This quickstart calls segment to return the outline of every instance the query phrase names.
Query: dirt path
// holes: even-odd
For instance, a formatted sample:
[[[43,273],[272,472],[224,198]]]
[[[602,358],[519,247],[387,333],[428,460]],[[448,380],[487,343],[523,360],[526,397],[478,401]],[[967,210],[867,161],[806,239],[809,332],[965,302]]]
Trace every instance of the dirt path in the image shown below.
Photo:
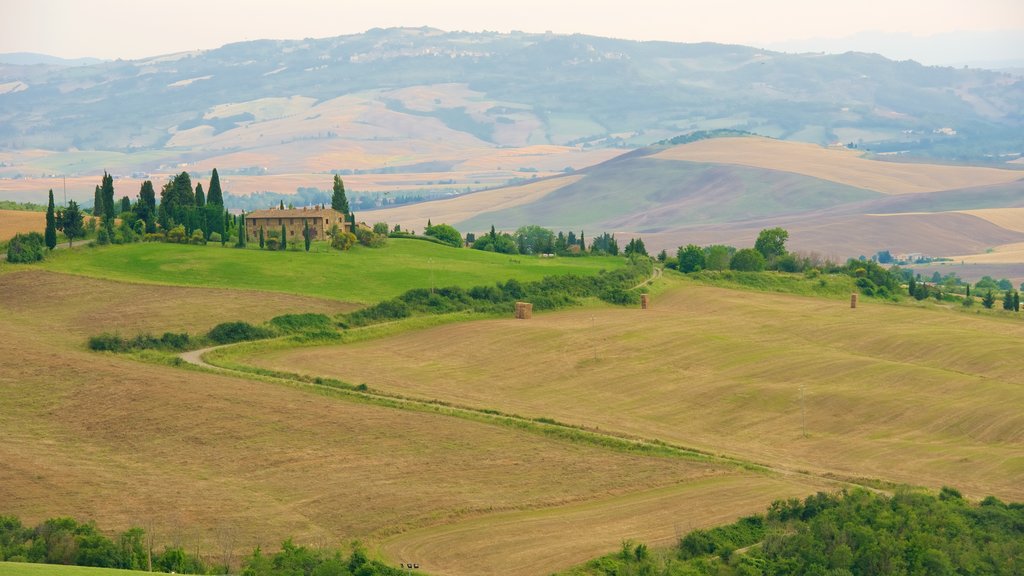
[[[232,344],[223,344],[200,349],[184,352],[178,355],[184,362],[201,367],[214,370],[229,370],[205,362],[202,357],[208,352],[231,345]],[[232,370],[230,371],[245,374],[243,372]]]

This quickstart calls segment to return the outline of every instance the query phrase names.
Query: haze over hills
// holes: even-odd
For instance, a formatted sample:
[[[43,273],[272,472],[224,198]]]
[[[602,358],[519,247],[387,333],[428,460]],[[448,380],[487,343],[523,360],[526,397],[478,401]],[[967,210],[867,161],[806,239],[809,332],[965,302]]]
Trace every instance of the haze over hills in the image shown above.
[[[322,39],[242,42],[217,49],[76,67],[0,66],[0,150],[90,150],[136,154],[119,163],[149,172],[168,162],[195,161],[256,150],[269,151],[271,159],[284,158],[313,142],[337,154],[328,161],[310,161],[311,169],[351,168],[351,146],[373,153],[380,143],[400,138],[426,146],[441,140],[454,147],[554,145],[643,145],[693,129],[737,128],[772,137],[819,143],[850,142],[877,150],[908,150],[941,157],[975,157],[1020,153],[1024,84],[1018,77],[982,70],[926,67],[913,62],[895,62],[873,54],[786,54],[742,46],[629,41],[578,35],[446,32],[426,29],[375,29],[362,34]],[[402,164],[412,163],[435,152],[408,145],[387,156]]]

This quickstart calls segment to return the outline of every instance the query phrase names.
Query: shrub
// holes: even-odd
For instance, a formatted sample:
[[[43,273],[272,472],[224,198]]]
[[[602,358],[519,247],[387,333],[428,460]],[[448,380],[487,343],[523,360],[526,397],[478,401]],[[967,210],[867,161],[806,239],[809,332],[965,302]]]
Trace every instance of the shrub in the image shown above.
[[[428,236],[432,236],[440,240],[444,243],[456,247],[463,247],[463,240],[461,234],[453,227],[447,224],[437,224],[439,225],[429,226],[425,233]]]
[[[195,229],[190,238],[190,243],[194,245],[204,245],[206,242],[203,231],[200,229]]]
[[[265,328],[254,326],[246,322],[239,321],[217,324],[207,335],[210,340],[218,344],[225,344],[237,342],[267,338],[273,335],[272,331]]]
[[[30,232],[26,234],[16,234],[9,242],[7,248],[7,261],[14,263],[28,263],[40,261],[44,258],[45,248],[45,240],[42,234],[35,232]]]
[[[166,241],[172,243],[181,243],[183,244],[187,242],[185,229],[184,226],[179,224],[168,231],[167,234]]]
[[[302,314],[287,314],[275,317],[270,320],[270,324],[282,331],[290,332],[311,331],[321,331],[333,329],[333,324],[330,318],[324,314],[310,313]]]
[[[764,270],[766,266],[766,262],[764,256],[756,250],[747,248],[739,250],[735,253],[730,261],[730,269],[740,271],[754,271],[759,272]]]
[[[146,233],[143,238],[143,242],[165,242],[166,238],[164,234],[160,233]]]
[[[221,234],[218,232],[212,232],[210,235],[209,241],[215,243],[221,243],[223,238]]]
[[[104,333],[97,336],[89,337],[88,346],[91,350],[100,351],[105,351],[122,352],[128,350],[130,347],[127,341],[123,338],[116,334],[108,333]]]

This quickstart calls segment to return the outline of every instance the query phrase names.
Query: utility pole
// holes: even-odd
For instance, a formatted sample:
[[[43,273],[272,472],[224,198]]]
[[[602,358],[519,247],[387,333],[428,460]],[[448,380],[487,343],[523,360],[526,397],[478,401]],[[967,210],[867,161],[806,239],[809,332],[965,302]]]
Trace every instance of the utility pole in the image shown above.
[[[806,438],[807,437],[806,426],[805,393],[805,385],[802,383],[800,386],[801,415],[802,427],[802,436]]]

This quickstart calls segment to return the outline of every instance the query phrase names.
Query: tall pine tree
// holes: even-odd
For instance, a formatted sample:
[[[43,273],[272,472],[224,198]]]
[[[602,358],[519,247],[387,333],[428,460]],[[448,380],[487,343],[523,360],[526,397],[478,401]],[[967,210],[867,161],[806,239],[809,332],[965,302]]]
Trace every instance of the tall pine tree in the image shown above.
[[[46,245],[49,250],[53,250],[56,246],[57,242],[57,234],[55,213],[54,198],[52,188],[49,191],[49,197],[46,215],[45,242]]]
[[[222,192],[217,169],[213,168],[212,174],[206,199],[207,204],[218,205],[223,206],[224,204]]]
[[[337,173],[334,177],[332,198],[331,203],[332,209],[336,210],[344,214],[348,214],[350,210],[348,201],[346,196],[343,181]]]
[[[195,205],[198,207],[204,207],[206,203],[205,195],[201,183],[197,183],[195,189]]]
[[[304,237],[305,251],[309,252],[311,244],[311,240],[310,229],[308,224],[308,220],[304,219],[303,221],[304,225],[303,235]]]
[[[151,180],[146,180],[141,184],[139,195],[139,200],[136,206],[136,213],[139,219],[145,223],[145,233],[154,233],[156,230],[156,209],[155,192]]]

